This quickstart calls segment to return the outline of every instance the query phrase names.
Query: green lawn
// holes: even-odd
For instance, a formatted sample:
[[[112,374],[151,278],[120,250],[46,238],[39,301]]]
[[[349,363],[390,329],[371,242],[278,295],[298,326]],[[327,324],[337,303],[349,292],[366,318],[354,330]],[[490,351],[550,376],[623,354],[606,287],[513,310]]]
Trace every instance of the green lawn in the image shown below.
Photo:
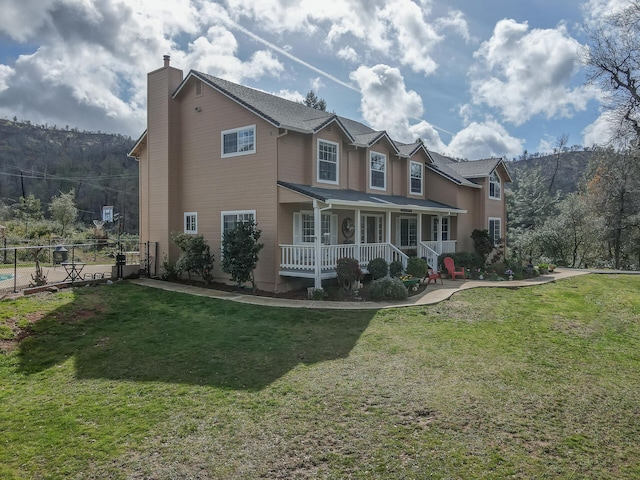
[[[10,339],[21,329],[33,324],[33,333],[9,353],[0,354],[0,478],[118,478],[283,479],[296,478],[413,479],[436,478],[640,478],[640,276],[590,275],[525,289],[478,289],[465,291],[438,305],[377,311],[324,311],[266,308],[158,291],[126,283],[62,291],[56,294],[0,302],[0,338]]]

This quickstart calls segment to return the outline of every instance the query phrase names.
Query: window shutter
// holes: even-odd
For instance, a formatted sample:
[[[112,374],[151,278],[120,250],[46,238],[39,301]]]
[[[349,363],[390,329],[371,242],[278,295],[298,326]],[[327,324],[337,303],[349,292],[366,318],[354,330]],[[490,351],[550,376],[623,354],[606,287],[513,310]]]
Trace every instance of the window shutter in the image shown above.
[[[298,245],[302,243],[302,237],[301,239],[302,231],[302,220],[300,212],[293,212],[293,244]]]

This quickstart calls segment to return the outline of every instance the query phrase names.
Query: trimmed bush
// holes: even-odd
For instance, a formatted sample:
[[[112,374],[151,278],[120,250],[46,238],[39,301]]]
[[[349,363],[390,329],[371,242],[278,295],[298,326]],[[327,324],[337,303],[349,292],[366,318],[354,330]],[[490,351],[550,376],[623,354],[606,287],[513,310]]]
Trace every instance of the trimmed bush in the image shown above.
[[[362,279],[363,274],[357,259],[344,257],[337,260],[336,272],[338,284],[345,289],[349,291],[354,283]]]
[[[384,277],[372,281],[369,287],[369,295],[372,300],[402,300],[407,298],[408,294],[406,287],[399,278]]]
[[[415,257],[409,257],[407,264],[406,271],[407,274],[413,276],[413,277],[422,279],[426,275],[428,268],[428,264],[423,258]]]
[[[389,266],[384,258],[375,258],[370,261],[368,265],[368,270],[371,275],[373,280],[387,276],[389,270]]]
[[[403,272],[404,268],[401,262],[396,260],[397,261],[392,261],[389,265],[389,273],[391,277],[399,277]]]

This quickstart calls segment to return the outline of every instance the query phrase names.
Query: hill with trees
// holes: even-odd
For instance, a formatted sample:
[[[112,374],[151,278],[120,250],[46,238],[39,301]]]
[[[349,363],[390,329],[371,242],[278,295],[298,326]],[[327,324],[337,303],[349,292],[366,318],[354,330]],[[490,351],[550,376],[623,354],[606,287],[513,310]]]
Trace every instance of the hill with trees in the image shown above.
[[[0,205],[4,210],[5,217],[13,218],[12,211],[20,208],[20,199],[33,198],[41,203],[43,213],[47,215],[50,211],[50,205],[53,198],[74,191],[78,222],[88,226],[92,226],[92,220],[102,218],[102,206],[111,205],[123,218],[123,230],[129,233],[138,233],[138,163],[126,156],[135,142],[131,137],[115,134],[81,131],[67,127],[61,128],[14,120],[0,119]]]

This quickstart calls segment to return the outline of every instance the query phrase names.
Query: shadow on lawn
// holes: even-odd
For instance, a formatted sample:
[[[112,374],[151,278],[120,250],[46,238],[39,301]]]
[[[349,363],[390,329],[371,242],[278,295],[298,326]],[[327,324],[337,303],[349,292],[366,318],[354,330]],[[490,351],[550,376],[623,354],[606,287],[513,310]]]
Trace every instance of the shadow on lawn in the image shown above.
[[[165,292],[124,283],[119,285],[79,290],[73,303],[50,314],[38,322],[35,329],[37,333],[22,342],[20,348],[20,370],[25,373],[43,371],[74,357],[77,377],[209,385],[237,389],[260,389],[270,384],[299,364],[307,364],[347,357],[376,312],[370,311],[318,311],[302,309],[283,309],[246,305],[176,293]]]

